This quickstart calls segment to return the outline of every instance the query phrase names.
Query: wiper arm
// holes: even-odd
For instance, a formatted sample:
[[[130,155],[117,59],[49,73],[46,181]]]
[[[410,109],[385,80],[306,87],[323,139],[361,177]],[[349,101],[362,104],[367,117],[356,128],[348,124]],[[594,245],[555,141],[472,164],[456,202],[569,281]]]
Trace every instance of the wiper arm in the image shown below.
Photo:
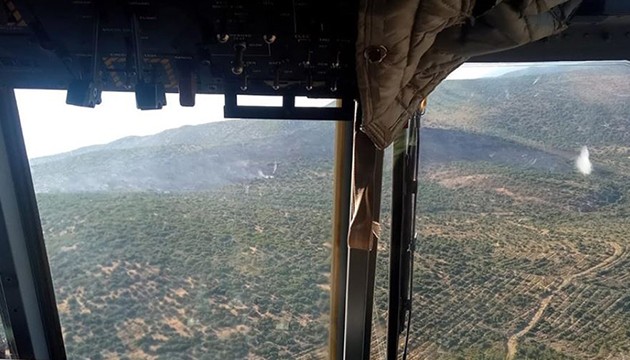
[[[392,205],[392,221],[390,259],[390,281],[387,356],[388,360],[398,360],[398,355],[400,335],[407,329],[403,359],[406,358],[411,316],[413,265],[416,235],[415,230],[415,222],[419,161],[419,135],[422,112],[418,111],[412,116],[407,129],[394,143],[394,159]]]

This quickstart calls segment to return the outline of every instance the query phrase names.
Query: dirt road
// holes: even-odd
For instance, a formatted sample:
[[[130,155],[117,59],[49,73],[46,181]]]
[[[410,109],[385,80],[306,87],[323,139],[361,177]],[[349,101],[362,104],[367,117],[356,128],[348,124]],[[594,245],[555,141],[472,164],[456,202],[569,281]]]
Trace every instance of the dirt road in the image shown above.
[[[566,275],[562,282],[554,292],[546,298],[542,299],[535,314],[526,327],[509,337],[507,343],[507,351],[506,360],[513,360],[516,356],[519,339],[533,329],[543,316],[545,311],[552,301],[554,296],[562,290],[577,278],[586,276],[613,265],[624,253],[624,248],[619,244],[611,242],[610,244],[613,249],[613,254],[601,262],[588,269],[578,273]]]

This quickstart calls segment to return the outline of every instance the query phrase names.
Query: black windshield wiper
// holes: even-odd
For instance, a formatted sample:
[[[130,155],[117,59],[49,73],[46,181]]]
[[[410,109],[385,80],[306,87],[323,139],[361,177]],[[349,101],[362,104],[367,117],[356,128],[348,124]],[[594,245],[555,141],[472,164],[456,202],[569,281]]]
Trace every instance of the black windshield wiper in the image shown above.
[[[400,336],[406,328],[406,334],[403,359],[406,357],[411,315],[412,286],[413,272],[413,259],[416,235],[415,230],[415,221],[419,160],[419,133],[422,112],[418,111],[412,117],[406,130],[394,143],[394,159],[392,205],[392,221],[390,254],[389,311],[387,347],[387,360],[397,360]]]

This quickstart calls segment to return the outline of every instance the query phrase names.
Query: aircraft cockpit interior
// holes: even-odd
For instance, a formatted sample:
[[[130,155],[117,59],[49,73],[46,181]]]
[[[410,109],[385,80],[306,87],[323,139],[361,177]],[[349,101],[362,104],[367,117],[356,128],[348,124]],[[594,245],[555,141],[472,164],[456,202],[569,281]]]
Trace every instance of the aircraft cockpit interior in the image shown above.
[[[0,0],[0,359],[45,360],[158,360],[162,359],[329,360],[630,359],[630,16],[629,0],[193,0]]]

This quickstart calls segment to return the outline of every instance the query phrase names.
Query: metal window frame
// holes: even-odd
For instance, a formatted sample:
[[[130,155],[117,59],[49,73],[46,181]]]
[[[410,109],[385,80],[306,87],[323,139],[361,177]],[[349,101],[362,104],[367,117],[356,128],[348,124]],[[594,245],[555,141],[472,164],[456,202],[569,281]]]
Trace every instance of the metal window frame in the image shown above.
[[[5,305],[5,311],[1,311],[7,337],[14,355],[22,359],[52,360],[66,360],[66,356],[49,265],[27,156],[23,138],[15,95],[12,88],[0,88],[0,284],[1,288],[0,303]],[[376,245],[372,251],[348,249],[347,240],[350,215],[351,174],[354,157],[353,138],[357,119],[342,119],[337,122],[336,135],[335,178],[335,201],[332,267],[331,318],[329,354],[331,359],[370,359],[371,327],[376,257]],[[376,180],[379,190],[382,177],[380,173]],[[377,159],[382,170],[382,151]],[[373,202],[380,205],[380,197]]]
[[[8,322],[5,326],[7,337],[20,359],[55,360],[65,360],[66,356],[45,245],[28,161],[22,133],[14,90],[3,86],[0,90],[0,262],[0,281],[4,294],[4,301],[6,305]]]
[[[337,122],[335,142],[335,179],[333,229],[333,242],[331,282],[331,312],[329,340],[329,360],[362,360],[370,358],[370,354],[375,273],[378,245],[375,237],[372,250],[349,248],[348,241],[351,214],[353,165],[355,158],[355,136],[366,136],[358,130],[361,119],[360,109],[356,106],[354,121]],[[373,221],[378,221],[380,214],[380,192],[382,180],[383,151],[375,150],[374,157],[375,173],[371,186],[379,190],[372,195],[373,213]],[[362,137],[359,141],[366,141]]]
[[[336,121],[352,122],[355,109],[355,103],[350,97],[343,97],[337,100],[338,107],[295,107],[296,96],[292,94],[282,94],[282,106],[274,107],[263,106],[239,105],[237,100],[238,92],[227,92],[224,96],[225,101],[224,114],[224,118],[247,119],[271,119],[275,121],[280,120],[311,120],[328,121],[332,119],[341,119]],[[248,94],[239,94],[241,95],[250,95]]]
[[[329,336],[329,360],[340,360],[344,358],[345,326],[346,284],[348,251],[347,242],[349,224],[351,193],[351,180],[353,150],[353,124],[350,120],[336,123],[335,138],[334,200],[332,244],[331,287],[330,325]]]
[[[406,143],[402,138],[407,136],[405,132],[394,141],[393,160],[392,181],[391,236],[389,266],[390,266],[388,312],[387,359],[398,359],[398,354],[399,340],[401,325],[401,320],[399,315],[401,310],[401,304],[400,300],[402,296],[400,279],[401,275],[401,262],[403,250],[402,244],[403,198],[403,192]]]
[[[0,289],[0,304],[5,305],[5,311],[0,311],[13,355],[22,359],[53,360],[65,360],[66,356],[44,240],[14,92],[12,88],[0,88]],[[334,281],[331,293],[331,321],[329,350],[331,359],[344,359],[369,357],[373,286],[376,256],[375,251],[363,253],[354,252],[350,254],[347,247],[347,239],[350,211],[351,176],[353,157],[353,132],[355,124],[351,119],[341,119],[336,123],[335,192],[335,211],[334,216],[332,277]],[[352,323],[360,328],[359,337],[346,343],[347,303],[348,298],[362,299],[363,305],[359,307],[352,306],[349,317],[356,316],[359,321]],[[364,351],[353,351],[360,348]]]

